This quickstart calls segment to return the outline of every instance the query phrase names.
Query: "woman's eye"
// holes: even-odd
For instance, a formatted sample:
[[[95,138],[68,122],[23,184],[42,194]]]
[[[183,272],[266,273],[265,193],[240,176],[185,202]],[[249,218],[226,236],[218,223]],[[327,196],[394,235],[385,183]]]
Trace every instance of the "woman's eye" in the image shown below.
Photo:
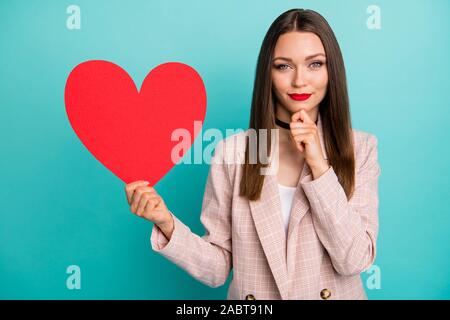
[[[309,66],[313,66],[314,69],[318,69],[319,68],[324,64],[320,61],[316,61],[310,64],[312,65]]]
[[[286,69],[282,67],[287,67],[287,65],[285,64],[279,64],[281,65],[277,65],[276,68],[280,70],[284,70]]]

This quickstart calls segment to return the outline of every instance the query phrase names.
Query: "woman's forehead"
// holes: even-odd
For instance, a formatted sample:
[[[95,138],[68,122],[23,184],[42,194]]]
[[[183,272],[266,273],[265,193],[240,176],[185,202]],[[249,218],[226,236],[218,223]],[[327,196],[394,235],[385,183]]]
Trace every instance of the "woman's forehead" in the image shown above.
[[[307,57],[320,53],[325,54],[325,51],[322,42],[319,37],[315,34],[311,32],[290,32],[281,35],[278,39],[275,47],[274,54],[274,58],[279,57],[284,57],[289,58],[293,60],[306,60]]]

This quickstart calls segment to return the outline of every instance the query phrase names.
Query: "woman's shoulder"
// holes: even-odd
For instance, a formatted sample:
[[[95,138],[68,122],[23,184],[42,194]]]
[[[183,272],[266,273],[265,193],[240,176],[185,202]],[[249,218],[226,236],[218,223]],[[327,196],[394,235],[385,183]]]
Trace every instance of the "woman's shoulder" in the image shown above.
[[[353,133],[355,158],[357,167],[361,167],[362,166],[369,161],[370,162],[372,160],[377,161],[378,153],[378,139],[374,133],[367,132],[362,130],[352,129]]]
[[[357,129],[352,129],[354,142],[354,146],[356,150],[361,149],[365,149],[368,147],[376,147],[378,143],[378,140],[375,134]]]
[[[221,159],[228,160],[227,163],[231,164],[238,159],[243,157],[245,155],[246,141],[246,136],[249,136],[250,129],[244,130],[241,129],[238,131],[230,134],[218,142],[215,147],[215,155],[220,157]]]

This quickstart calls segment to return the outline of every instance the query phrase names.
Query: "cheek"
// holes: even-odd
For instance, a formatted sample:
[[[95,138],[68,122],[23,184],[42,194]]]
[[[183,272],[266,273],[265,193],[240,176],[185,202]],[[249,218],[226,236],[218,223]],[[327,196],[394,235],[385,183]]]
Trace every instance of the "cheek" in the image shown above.
[[[324,72],[317,72],[309,78],[310,82],[310,83],[313,88],[317,91],[322,91],[326,89],[327,88],[328,80],[328,75],[326,71]]]
[[[280,88],[280,80],[278,76],[274,75],[272,75],[272,86],[273,86],[275,90],[279,90]]]
[[[290,79],[288,75],[286,74],[282,74],[278,73],[272,75],[272,82],[274,87],[279,90],[282,91],[288,87],[289,87],[290,83]]]
[[[285,86],[285,81],[281,75],[277,74],[278,75],[272,75],[272,84],[276,91],[283,91],[286,85]]]

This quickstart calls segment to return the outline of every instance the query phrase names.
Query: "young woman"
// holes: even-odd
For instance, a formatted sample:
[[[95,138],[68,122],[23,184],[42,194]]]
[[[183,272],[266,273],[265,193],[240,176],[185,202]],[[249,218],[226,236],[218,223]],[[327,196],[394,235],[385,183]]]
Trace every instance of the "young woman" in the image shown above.
[[[321,15],[311,10],[293,9],[282,14],[271,25],[263,41],[258,60],[252,103],[249,130],[228,137],[217,144],[207,181],[200,219],[206,231],[203,237],[194,234],[167,208],[155,189],[140,180],[126,185],[126,194],[133,213],[154,222],[151,238],[152,248],[185,270],[198,280],[212,287],[224,285],[232,268],[233,274],[227,299],[368,299],[359,274],[369,268],[375,259],[378,228],[378,179],[380,172],[377,156],[377,138],[372,134],[352,129],[343,57],[333,31]],[[262,161],[250,162],[248,133],[254,129],[278,129],[277,145],[271,146],[271,130],[266,140],[270,155],[270,167],[277,163],[277,174],[265,175],[260,172],[266,166]],[[228,157],[245,159],[245,163],[229,163]],[[278,158],[273,157],[274,151],[277,147]],[[258,140],[257,149],[263,145]]]

